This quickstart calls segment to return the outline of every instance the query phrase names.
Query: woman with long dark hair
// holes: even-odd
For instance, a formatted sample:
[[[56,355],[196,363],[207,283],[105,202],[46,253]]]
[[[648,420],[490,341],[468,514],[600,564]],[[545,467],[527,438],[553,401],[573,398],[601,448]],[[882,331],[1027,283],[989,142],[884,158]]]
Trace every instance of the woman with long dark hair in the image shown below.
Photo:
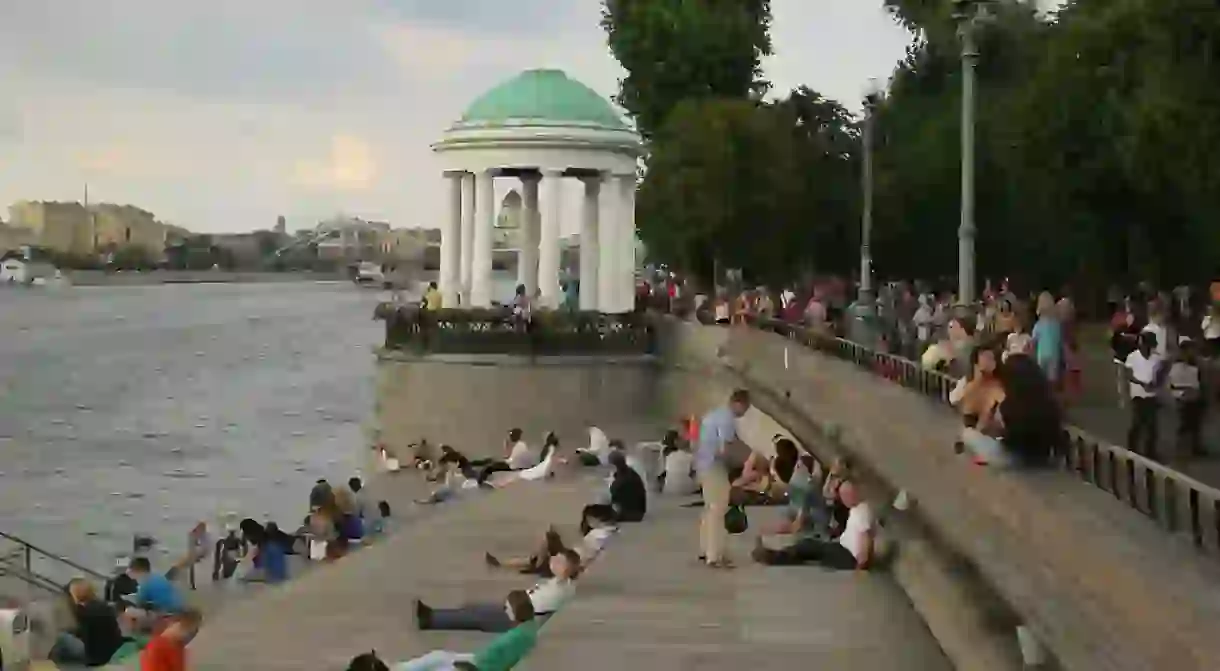
[[[979,419],[979,426],[991,428],[987,433],[968,428],[964,435],[966,445],[974,453],[976,463],[981,465],[1010,466],[1035,466],[1047,464],[1052,454],[1057,452],[1063,437],[1063,417],[1051,385],[1034,359],[1025,355],[1011,355],[999,367],[998,374],[1002,388],[1002,395],[983,411]]]

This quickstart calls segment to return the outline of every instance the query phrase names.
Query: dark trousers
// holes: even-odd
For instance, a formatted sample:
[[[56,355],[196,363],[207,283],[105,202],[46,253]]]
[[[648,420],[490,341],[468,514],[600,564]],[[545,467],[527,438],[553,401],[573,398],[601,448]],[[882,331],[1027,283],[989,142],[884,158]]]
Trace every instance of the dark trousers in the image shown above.
[[[582,508],[580,524],[580,532],[582,535],[587,534],[591,531],[591,527],[588,523],[588,518],[591,513],[599,511],[617,522],[630,521],[640,521],[638,520],[622,520],[612,505],[608,504],[590,504]]]
[[[506,472],[514,470],[506,461],[495,461],[483,467],[476,480],[480,485],[485,483],[492,474],[499,472]]]
[[[1202,443],[1201,433],[1205,404],[1203,399],[1188,400],[1178,401],[1177,409],[1178,413],[1178,429],[1177,433],[1179,449],[1196,456],[1204,454]]]
[[[436,630],[464,630],[500,633],[512,629],[514,624],[508,616],[503,603],[472,604],[452,609],[434,609],[426,628]]]
[[[764,549],[759,553],[758,560],[766,565],[796,565],[814,563],[835,570],[854,570],[857,565],[857,560],[851,552],[837,542],[812,539],[801,539],[781,549]]]
[[[501,633],[511,630],[515,625],[508,616],[503,603],[471,604],[452,609],[432,609],[430,621],[422,624],[421,628],[428,630],[469,631],[479,631],[491,633]],[[535,616],[543,622],[549,617],[550,613],[542,613]]]
[[[1156,398],[1140,397],[1131,398],[1132,413],[1127,439],[1127,449],[1150,458],[1155,458],[1157,454],[1159,404]]]

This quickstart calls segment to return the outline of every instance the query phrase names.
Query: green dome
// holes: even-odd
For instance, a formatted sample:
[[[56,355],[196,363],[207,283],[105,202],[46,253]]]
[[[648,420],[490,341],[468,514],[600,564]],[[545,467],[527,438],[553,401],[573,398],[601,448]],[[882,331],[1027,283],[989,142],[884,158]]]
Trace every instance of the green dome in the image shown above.
[[[561,125],[598,126],[616,129],[627,129],[623,120],[605,99],[585,85],[569,77],[562,70],[536,69],[526,71],[488,91],[472,103],[461,117],[459,124],[482,125],[496,125],[511,121]]]

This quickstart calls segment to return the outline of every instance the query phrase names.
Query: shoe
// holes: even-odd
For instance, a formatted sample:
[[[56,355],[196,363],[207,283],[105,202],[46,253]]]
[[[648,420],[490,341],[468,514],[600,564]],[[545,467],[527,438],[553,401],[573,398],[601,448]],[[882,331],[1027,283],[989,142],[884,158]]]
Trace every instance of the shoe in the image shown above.
[[[754,546],[751,552],[751,558],[758,563],[766,563],[766,561],[768,550],[760,536],[756,538]]]
[[[421,630],[425,630],[431,628],[432,614],[433,609],[422,602],[422,600],[416,599],[414,603],[415,614],[417,627]]]
[[[492,568],[498,568],[502,566],[501,562],[494,556],[489,552],[485,554],[485,561],[488,566]]]

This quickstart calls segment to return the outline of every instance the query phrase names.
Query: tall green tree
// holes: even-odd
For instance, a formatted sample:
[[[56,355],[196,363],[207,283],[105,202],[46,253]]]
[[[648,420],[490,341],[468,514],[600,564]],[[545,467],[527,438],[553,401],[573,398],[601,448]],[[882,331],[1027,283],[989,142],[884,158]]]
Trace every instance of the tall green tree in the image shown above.
[[[604,0],[602,24],[612,53],[628,73],[621,81],[616,100],[636,122],[638,131],[647,139],[651,139],[674,109],[685,101],[749,98],[760,98],[769,86],[762,76],[761,59],[772,54],[769,27],[771,19],[770,0]]]

